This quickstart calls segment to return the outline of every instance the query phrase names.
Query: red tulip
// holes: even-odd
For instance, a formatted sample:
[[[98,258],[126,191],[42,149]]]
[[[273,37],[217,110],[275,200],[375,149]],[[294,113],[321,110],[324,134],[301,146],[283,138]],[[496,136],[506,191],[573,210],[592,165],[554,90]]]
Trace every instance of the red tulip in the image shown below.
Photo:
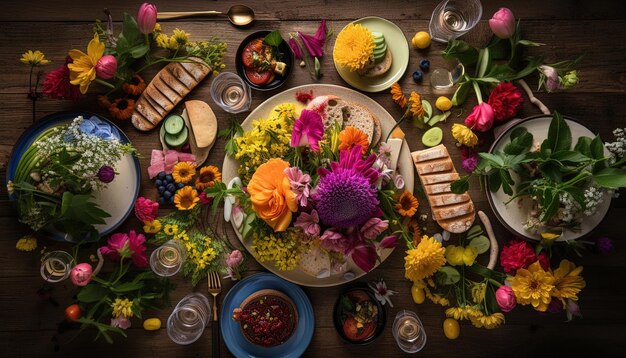
[[[138,27],[140,32],[144,34],[148,34],[152,32],[156,24],[157,18],[157,7],[153,4],[148,3],[144,3],[140,6],[137,17],[137,21]]]
[[[496,36],[502,39],[507,39],[512,37],[515,32],[516,25],[514,16],[510,9],[506,8],[500,8],[492,17],[489,21],[490,28]]]

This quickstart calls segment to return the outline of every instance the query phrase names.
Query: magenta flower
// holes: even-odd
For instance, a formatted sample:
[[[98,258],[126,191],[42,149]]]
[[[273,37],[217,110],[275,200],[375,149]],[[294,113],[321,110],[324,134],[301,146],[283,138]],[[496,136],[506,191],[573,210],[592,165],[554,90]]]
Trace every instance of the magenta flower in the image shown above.
[[[473,155],[471,156],[466,158],[462,160],[462,167],[465,171],[469,172],[473,172],[476,167],[478,163],[478,159],[477,156]]]
[[[322,247],[328,250],[346,254],[350,247],[350,239],[339,232],[332,229],[328,229],[321,235],[320,240]]]
[[[106,55],[101,57],[98,61],[96,65],[96,74],[98,78],[109,79],[113,78],[116,72],[117,68],[117,61],[115,57],[111,55]]]
[[[154,221],[158,215],[159,204],[158,203],[144,197],[139,197],[135,203],[134,209],[136,217],[143,223],[147,221]]]
[[[496,290],[495,297],[497,302],[500,308],[503,312],[509,312],[515,308],[517,304],[515,295],[513,290],[508,286],[502,285]]]
[[[82,263],[74,266],[71,271],[70,276],[71,281],[74,285],[82,287],[87,285],[91,281],[93,273],[93,269],[91,265],[87,263]]]
[[[498,37],[502,39],[507,39],[512,37],[515,32],[516,21],[514,16],[511,10],[507,8],[500,8],[492,17],[489,21],[489,25],[494,34]]]
[[[99,169],[99,170],[97,175],[100,181],[104,183],[109,183],[113,181],[115,176],[115,172],[113,168],[111,166],[105,165]]]
[[[204,191],[202,191],[199,195],[200,202],[204,205],[208,205],[212,203],[213,199],[213,197],[208,197]]]
[[[310,214],[303,212],[298,216],[294,225],[303,229],[304,233],[309,236],[313,237],[317,237],[320,233],[319,218],[318,214],[316,210],[312,210]]]
[[[396,247],[398,244],[398,237],[395,235],[391,235],[386,237],[380,242],[379,246],[382,248],[388,249]]]
[[[350,255],[355,264],[361,269],[366,272],[370,271],[374,268],[376,261],[378,257],[375,246],[373,244],[359,243],[353,249]]]
[[[148,3],[143,3],[140,7],[138,11],[137,18],[137,24],[140,32],[144,34],[149,34],[153,31],[156,24],[157,18],[157,9],[156,5]]]
[[[486,132],[492,127],[494,120],[494,113],[492,108],[487,102],[482,102],[475,106],[470,114],[465,120],[465,124],[472,129],[482,132]]]
[[[388,220],[383,220],[377,217],[373,217],[366,221],[363,225],[360,230],[362,234],[365,238],[369,240],[373,240],[384,231],[388,228]]]
[[[297,60],[301,60],[303,59],[303,55],[301,50],[297,43],[293,37],[290,37],[288,41],[288,43],[294,55],[294,56]]]
[[[238,266],[243,260],[243,255],[240,250],[233,250],[229,255],[227,259],[226,260],[226,264],[229,268],[233,268]]]
[[[138,234],[132,229],[128,234],[124,233],[118,233],[111,235],[107,242],[107,246],[100,247],[100,252],[116,262],[123,258],[131,258],[136,267],[144,267],[148,266],[148,262],[145,251],[146,251],[145,242],[146,240],[143,234]]]
[[[113,327],[120,328],[125,330],[131,327],[131,322],[129,318],[123,317],[120,317],[116,318],[112,318],[111,320],[111,324],[109,324]]]
[[[310,175],[303,173],[299,168],[295,167],[285,168],[284,172],[288,179],[290,183],[291,190],[296,194],[296,198],[298,202],[301,207],[307,207],[308,199],[310,195],[310,183],[311,179]]]
[[[316,57],[320,58],[324,56],[324,46],[326,35],[325,20],[322,20],[314,36],[307,35],[298,31],[297,34],[299,36],[307,50],[312,57]]]
[[[557,313],[562,312],[564,308],[563,306],[563,302],[559,299],[555,297],[553,297],[548,306],[547,311],[547,312],[552,313]]]
[[[77,102],[81,95],[79,85],[74,85],[70,83],[70,71],[66,64],[73,63],[73,59],[69,56],[67,56],[64,64],[63,64],[56,69],[47,74],[42,84],[43,90],[43,94],[50,98],[61,99],[69,99]]]
[[[598,251],[603,254],[607,254],[611,252],[613,250],[614,246],[612,240],[605,236],[601,237],[599,237],[596,241],[596,246]]]
[[[303,146],[308,144],[313,151],[318,151],[319,147],[318,143],[322,138],[324,134],[324,126],[323,121],[319,113],[305,109],[301,113],[300,117],[296,120],[293,126],[291,142],[290,145],[293,147]]]
[[[373,283],[369,283],[368,285],[374,292],[376,299],[383,305],[388,302],[390,307],[394,307],[391,301],[390,296],[397,293],[396,291],[388,290],[385,282],[382,278],[378,281]]]

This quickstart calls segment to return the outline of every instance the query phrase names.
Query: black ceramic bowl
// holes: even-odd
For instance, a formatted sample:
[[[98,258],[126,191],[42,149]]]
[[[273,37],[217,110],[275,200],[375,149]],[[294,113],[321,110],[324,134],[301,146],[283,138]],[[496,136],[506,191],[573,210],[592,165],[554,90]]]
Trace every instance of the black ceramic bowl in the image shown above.
[[[351,344],[364,345],[371,343],[381,335],[385,327],[387,316],[385,308],[376,298],[371,288],[364,284],[357,284],[343,291],[338,298],[334,306],[333,313],[333,319],[334,325],[338,333],[343,340]],[[366,299],[377,308],[377,317],[375,322],[373,322],[374,327],[373,332],[368,334],[364,328],[355,335],[349,336],[346,333],[346,329],[350,330],[351,324],[346,324],[350,316],[349,311],[343,301],[347,299],[351,301],[354,305],[355,301]],[[364,336],[362,339],[357,337],[360,335]]]
[[[282,53],[282,57],[278,59],[286,64],[286,68],[285,72],[282,76],[276,75],[272,82],[261,86],[255,84],[250,81],[246,75],[246,69],[243,64],[242,54],[246,46],[252,41],[260,38],[262,39],[272,31],[258,31],[247,36],[241,43],[237,51],[235,59],[235,64],[238,75],[253,89],[263,91],[273,90],[281,86],[287,80],[291,73],[294,65],[294,59],[293,54],[287,42],[283,40],[277,49]]]

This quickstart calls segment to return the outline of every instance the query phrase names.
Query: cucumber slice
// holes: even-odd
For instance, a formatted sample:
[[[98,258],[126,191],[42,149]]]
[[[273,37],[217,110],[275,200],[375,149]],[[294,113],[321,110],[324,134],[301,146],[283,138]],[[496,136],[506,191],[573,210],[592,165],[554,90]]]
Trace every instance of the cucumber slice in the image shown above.
[[[184,121],[182,117],[178,115],[169,115],[164,122],[165,132],[171,135],[176,135],[180,133],[183,129],[183,127],[185,127]]]
[[[422,142],[425,146],[430,147],[432,147],[438,145],[442,140],[443,136],[443,132],[441,128],[437,127],[433,127],[424,133],[422,137]]]
[[[375,57],[380,56],[384,56],[387,50],[387,46],[386,43],[381,46],[378,46],[374,48],[373,53]]]
[[[188,131],[187,127],[183,126],[183,128],[180,132],[180,133],[174,135],[167,133],[165,133],[164,138],[165,141],[168,146],[173,147],[179,147],[183,145],[187,142],[188,138]]]

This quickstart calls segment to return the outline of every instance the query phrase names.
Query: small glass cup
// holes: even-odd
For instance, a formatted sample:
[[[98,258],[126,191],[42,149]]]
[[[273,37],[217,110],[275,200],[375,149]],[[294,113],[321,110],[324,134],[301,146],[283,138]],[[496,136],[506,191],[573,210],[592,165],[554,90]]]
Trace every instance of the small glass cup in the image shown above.
[[[53,283],[63,281],[69,277],[74,259],[68,252],[59,250],[57,251],[52,251],[45,254],[42,259],[40,271],[42,277],[45,281]]]
[[[398,312],[393,324],[393,335],[400,349],[408,353],[415,353],[421,350],[425,346],[427,338],[423,325],[418,317],[413,311],[403,310]]]
[[[437,68],[431,71],[430,76],[430,83],[432,88],[436,90],[442,90],[450,88],[454,86],[465,74],[465,70],[463,65],[460,61],[456,61],[449,64],[448,68]]]
[[[210,90],[211,96],[214,102],[221,108],[227,112],[235,114],[247,111],[251,105],[252,99],[250,86],[242,80],[243,79],[236,74],[231,72],[222,72],[213,79]]]
[[[210,315],[211,311],[209,302],[206,296],[200,293],[191,293],[184,297],[177,305],[168,319],[167,324],[167,331],[168,335],[173,342],[182,345],[190,344],[199,339],[208,323],[210,319]]]
[[[172,239],[162,245],[153,251],[150,257],[150,266],[154,273],[162,277],[167,277],[175,275],[181,268],[187,257],[187,252],[183,246],[179,241]]]
[[[479,0],[444,0],[434,10],[432,14],[429,26],[430,35],[433,40],[441,42],[445,42],[459,37],[463,35],[473,28],[480,20],[482,15],[482,6]]]

